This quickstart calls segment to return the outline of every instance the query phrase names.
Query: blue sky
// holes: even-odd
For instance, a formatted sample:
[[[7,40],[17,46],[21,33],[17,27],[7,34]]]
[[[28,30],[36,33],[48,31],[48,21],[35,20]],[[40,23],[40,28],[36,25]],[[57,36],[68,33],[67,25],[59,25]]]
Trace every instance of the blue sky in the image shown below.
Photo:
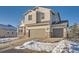
[[[5,25],[10,24],[16,27],[17,27],[17,24],[18,26],[23,16],[24,12],[26,12],[28,10],[33,8],[34,7],[36,6],[0,6],[0,24],[7,24]],[[73,25],[74,23],[78,23],[79,25],[79,7],[77,6],[72,7],[74,6],[42,6],[45,7],[50,8],[55,11],[60,13],[62,21],[63,20],[68,20],[69,21],[69,25]]]

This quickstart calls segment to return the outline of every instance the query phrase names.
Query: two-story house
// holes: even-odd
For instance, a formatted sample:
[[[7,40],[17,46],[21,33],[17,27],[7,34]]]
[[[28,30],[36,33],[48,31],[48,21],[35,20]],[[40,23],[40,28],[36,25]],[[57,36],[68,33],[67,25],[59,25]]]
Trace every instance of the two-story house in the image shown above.
[[[47,38],[58,39],[62,39],[67,37],[67,30],[68,22],[69,21],[65,20],[62,21],[60,17],[60,14],[57,12],[52,11],[52,9],[41,7],[37,7],[33,8],[33,9],[26,12],[24,18],[21,22],[20,26],[18,28],[18,36],[24,36],[24,35],[28,38]]]

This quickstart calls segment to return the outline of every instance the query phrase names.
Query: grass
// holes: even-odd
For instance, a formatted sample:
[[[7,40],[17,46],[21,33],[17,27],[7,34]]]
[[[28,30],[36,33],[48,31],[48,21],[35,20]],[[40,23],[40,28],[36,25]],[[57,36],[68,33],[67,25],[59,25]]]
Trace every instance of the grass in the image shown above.
[[[22,44],[27,41],[27,40],[23,38],[19,38],[19,39],[11,41],[12,42],[8,42],[6,43],[0,44],[0,49],[2,49],[10,47],[14,47]]]

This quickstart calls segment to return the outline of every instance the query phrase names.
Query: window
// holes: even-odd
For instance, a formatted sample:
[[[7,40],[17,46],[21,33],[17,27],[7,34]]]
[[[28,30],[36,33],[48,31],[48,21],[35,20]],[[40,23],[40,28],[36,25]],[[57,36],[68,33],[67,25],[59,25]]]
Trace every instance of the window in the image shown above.
[[[13,35],[13,32],[12,33]]]
[[[63,36],[63,28],[55,28],[57,29],[53,29],[53,33],[52,34],[54,38],[62,38]]]
[[[32,20],[32,15],[29,15],[28,18],[28,20]]]
[[[41,13],[41,19],[42,19],[46,18],[44,17],[44,13]]]
[[[45,19],[45,14],[43,12],[37,11],[36,14],[37,23],[41,22],[41,20]]]

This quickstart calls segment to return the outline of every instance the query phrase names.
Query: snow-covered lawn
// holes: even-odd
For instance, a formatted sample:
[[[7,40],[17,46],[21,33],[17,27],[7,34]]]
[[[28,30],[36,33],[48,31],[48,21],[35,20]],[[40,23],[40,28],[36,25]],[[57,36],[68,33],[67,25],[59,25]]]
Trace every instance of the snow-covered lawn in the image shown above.
[[[79,43],[74,42],[66,40],[63,40],[57,43],[48,43],[40,42],[32,40],[33,41],[25,42],[23,45],[15,47],[15,49],[26,49],[26,48],[38,51],[45,51],[55,53],[79,53]]]
[[[0,44],[3,43],[10,42],[10,41],[18,39],[18,37],[14,37],[16,38],[0,38]]]
[[[51,51],[54,53],[79,53],[79,43],[71,41],[66,40],[62,40],[62,41],[58,43],[58,45]]]
[[[75,53],[79,53],[79,43],[77,42],[78,43],[69,41],[69,52]]]
[[[51,52],[52,50],[56,45],[56,43],[48,43],[40,42],[32,40],[32,41],[27,42],[20,46],[15,47],[15,49],[25,49],[26,48],[38,51],[44,51]]]

